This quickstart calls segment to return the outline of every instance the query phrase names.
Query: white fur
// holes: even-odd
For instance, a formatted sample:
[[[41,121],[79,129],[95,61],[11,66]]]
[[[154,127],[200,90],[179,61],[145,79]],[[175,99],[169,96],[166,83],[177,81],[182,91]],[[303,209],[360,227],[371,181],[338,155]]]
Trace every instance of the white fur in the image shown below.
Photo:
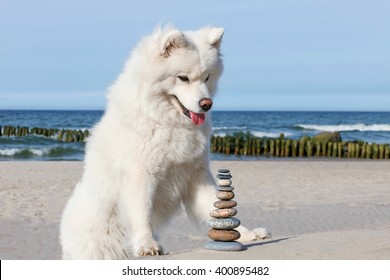
[[[151,35],[143,39],[134,50],[122,73],[110,89],[107,109],[102,119],[93,129],[86,146],[85,171],[81,181],[77,186],[63,213],[60,237],[64,259],[124,259],[132,255],[153,255],[162,253],[162,249],[155,237],[155,230],[165,222],[184,204],[188,216],[203,224],[209,219],[209,213],[215,200],[215,182],[209,170],[208,154],[209,148],[208,144],[211,128],[210,114],[206,113],[206,122],[202,125],[196,126],[183,113],[173,95],[177,97],[185,107],[196,113],[202,113],[198,100],[205,98],[213,98],[223,68],[219,50],[223,32],[223,28],[204,28],[197,31],[182,32],[172,27],[158,29]],[[268,233],[261,229],[250,231],[240,226],[243,241],[269,237]],[[178,79],[180,75],[188,76],[189,83]]]

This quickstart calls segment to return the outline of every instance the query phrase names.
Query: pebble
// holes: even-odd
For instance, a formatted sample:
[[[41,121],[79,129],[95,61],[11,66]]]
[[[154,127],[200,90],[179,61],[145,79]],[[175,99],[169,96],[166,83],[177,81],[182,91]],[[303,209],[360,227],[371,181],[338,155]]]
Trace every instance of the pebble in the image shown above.
[[[234,208],[228,208],[226,209],[217,209],[213,210],[210,212],[210,216],[213,218],[225,218],[235,216],[237,214],[237,210]]]
[[[218,184],[221,186],[230,186],[232,183],[233,182],[229,179],[218,179]]]
[[[229,174],[218,174],[216,177],[220,179],[230,179],[233,177]]]
[[[247,250],[247,247],[241,243],[236,241],[229,241],[225,242],[217,241],[210,241],[205,245],[205,249],[209,250],[226,251],[240,251]]]
[[[218,201],[214,202],[213,206],[219,209],[231,208],[237,206],[237,202],[233,200],[228,201],[224,200],[226,201]]]
[[[220,191],[233,191],[234,189],[234,187],[230,186],[216,186],[216,189]]]
[[[229,191],[218,191],[216,195],[218,199],[224,200],[228,200],[233,199],[235,195],[234,194],[233,192]]]
[[[226,230],[210,229],[208,232],[208,237],[215,241],[233,241],[239,239],[241,235],[240,234],[238,231],[231,229],[233,230]]]
[[[218,169],[218,173],[230,173],[230,170],[228,169]]]
[[[221,218],[217,219],[210,219],[208,223],[211,228],[216,229],[232,229],[238,227],[240,224],[240,220],[236,218]]]

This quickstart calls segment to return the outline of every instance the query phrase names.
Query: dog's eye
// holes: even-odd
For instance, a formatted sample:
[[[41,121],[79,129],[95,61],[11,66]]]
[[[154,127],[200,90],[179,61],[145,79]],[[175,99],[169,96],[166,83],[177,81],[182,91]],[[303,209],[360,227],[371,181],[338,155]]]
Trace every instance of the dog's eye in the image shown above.
[[[183,82],[187,82],[188,84],[189,80],[188,76],[182,75],[177,77]]]
[[[205,83],[209,80],[210,74],[209,74],[205,80]]]

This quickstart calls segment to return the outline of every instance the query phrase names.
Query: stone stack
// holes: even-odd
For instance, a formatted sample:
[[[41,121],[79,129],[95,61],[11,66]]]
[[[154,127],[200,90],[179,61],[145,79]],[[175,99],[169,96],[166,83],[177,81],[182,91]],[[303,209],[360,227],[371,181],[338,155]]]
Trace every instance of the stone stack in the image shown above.
[[[237,241],[234,241],[240,238],[240,234],[236,229],[240,224],[240,220],[234,217],[237,213],[235,206],[237,206],[237,202],[233,200],[234,196],[231,178],[230,170],[226,169],[219,169],[217,177],[218,178],[217,195],[218,200],[213,204],[216,208],[209,213],[212,218],[209,222],[210,228],[207,235],[213,240],[206,244],[205,248],[210,250],[231,251],[241,251],[247,249],[244,245]]]

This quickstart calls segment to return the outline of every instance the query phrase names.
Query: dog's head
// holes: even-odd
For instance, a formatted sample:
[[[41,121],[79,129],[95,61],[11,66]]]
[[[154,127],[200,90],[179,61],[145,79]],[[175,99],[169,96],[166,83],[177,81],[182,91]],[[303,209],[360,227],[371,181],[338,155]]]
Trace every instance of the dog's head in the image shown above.
[[[160,44],[160,59],[167,65],[170,72],[167,78],[171,84],[165,89],[165,93],[169,95],[171,103],[185,116],[189,118],[195,125],[202,125],[206,117],[205,113],[210,110],[213,104],[213,96],[216,90],[218,80],[222,72],[222,62],[219,51],[222,37],[224,30],[221,28],[205,28],[200,30],[191,32],[182,32],[175,30],[168,31],[162,34]]]
[[[141,42],[127,67],[137,68],[142,73],[134,73],[138,76],[137,81],[143,80],[142,91],[152,93],[142,97],[146,110],[154,110],[155,115],[168,115],[171,121],[173,120],[201,125],[204,121],[207,113],[213,105],[213,97],[216,91],[218,80],[222,73],[223,67],[220,52],[220,47],[224,30],[220,28],[207,27],[196,31],[183,32],[171,27],[157,29],[151,36],[147,37]],[[150,109],[153,103],[154,109]]]

